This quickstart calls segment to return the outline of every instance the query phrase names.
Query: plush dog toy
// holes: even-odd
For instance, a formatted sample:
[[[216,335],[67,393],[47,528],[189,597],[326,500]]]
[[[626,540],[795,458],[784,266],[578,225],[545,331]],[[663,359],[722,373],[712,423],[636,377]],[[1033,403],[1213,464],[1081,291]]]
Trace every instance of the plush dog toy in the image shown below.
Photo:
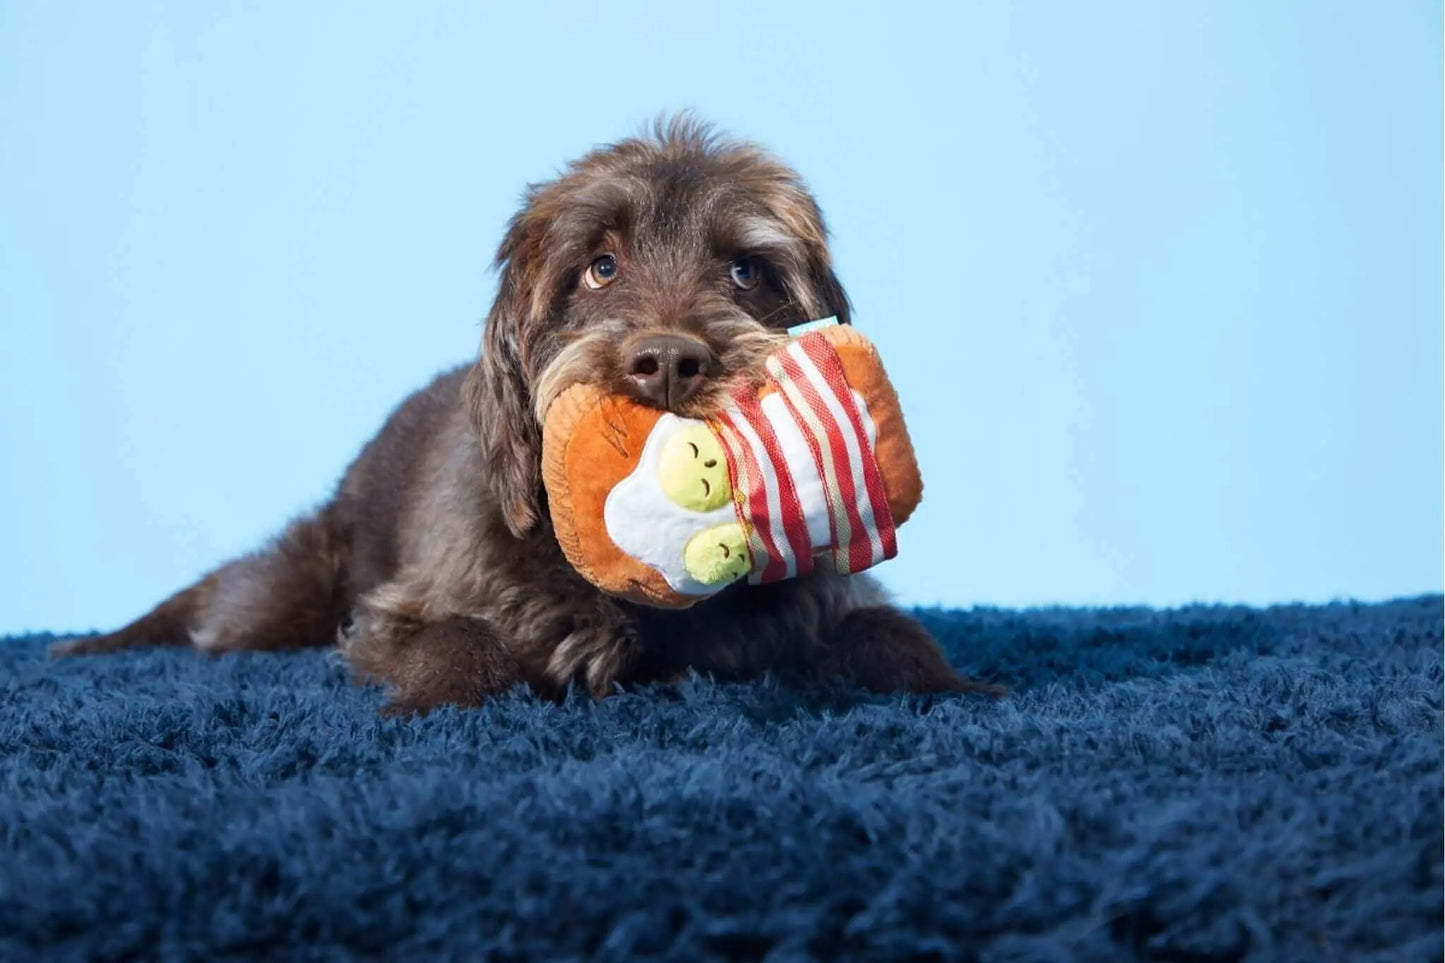
[[[734,391],[731,405],[707,421],[677,417],[585,383],[567,388],[550,406],[543,425],[543,476],[556,536],[569,562],[586,578],[610,594],[659,607],[684,608],[744,577],[756,585],[796,577],[824,564],[842,574],[861,571],[896,555],[895,527],[906,520],[921,500],[922,482],[896,395],[871,344],[856,330],[828,319],[793,329],[790,340],[771,355],[756,382]]]

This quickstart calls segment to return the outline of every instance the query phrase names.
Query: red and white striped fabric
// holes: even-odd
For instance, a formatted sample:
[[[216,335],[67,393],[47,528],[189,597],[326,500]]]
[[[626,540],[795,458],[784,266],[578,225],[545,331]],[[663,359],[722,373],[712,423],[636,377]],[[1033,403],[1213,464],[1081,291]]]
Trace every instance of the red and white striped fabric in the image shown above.
[[[754,562],[749,581],[759,585],[805,574],[813,569],[815,554],[830,559],[832,568],[842,575],[861,571],[897,555],[896,535],[882,478],[868,437],[867,419],[846,379],[836,351],[822,334],[809,333],[795,339],[767,360],[767,376],[781,400],[788,424],[778,424],[767,415],[755,389],[738,391],[733,405],[711,423],[731,455],[733,489]],[[805,443],[813,464],[803,466],[794,446],[792,464],[786,455],[790,446],[779,436],[783,431]],[[820,486],[825,505],[804,505],[805,495],[818,496]],[[827,521],[810,528],[807,518],[811,508]],[[826,528],[826,543],[819,543],[820,530]],[[775,401],[771,411],[778,418],[780,410]]]

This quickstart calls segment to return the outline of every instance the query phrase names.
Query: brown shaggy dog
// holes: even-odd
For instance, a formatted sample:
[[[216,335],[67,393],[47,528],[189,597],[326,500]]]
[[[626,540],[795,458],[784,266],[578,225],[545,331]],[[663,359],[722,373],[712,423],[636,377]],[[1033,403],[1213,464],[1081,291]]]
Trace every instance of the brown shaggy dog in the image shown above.
[[[502,275],[477,364],[447,373],[403,403],[347,471],[332,502],[293,523],[266,548],[222,566],[124,629],[60,646],[56,654],[102,653],[142,645],[188,644],[209,653],[336,644],[355,673],[388,684],[392,711],[423,711],[444,704],[473,705],[520,682],[554,697],[575,681],[599,697],[624,684],[677,678],[691,668],[730,679],[767,671],[849,679],[876,691],[965,691],[989,689],[957,675],[920,624],[888,605],[872,578],[824,573],[761,588],[738,584],[682,612],[636,606],[602,594],[567,565],[553,536],[540,479],[540,414],[571,382],[596,381],[682,415],[703,415],[725,392],[730,378],[754,367],[790,325],[831,314],[848,321],[849,303],[832,269],[820,210],[795,173],[754,146],[723,141],[701,125],[682,119],[587,155],[550,183],[531,188],[496,257]]]

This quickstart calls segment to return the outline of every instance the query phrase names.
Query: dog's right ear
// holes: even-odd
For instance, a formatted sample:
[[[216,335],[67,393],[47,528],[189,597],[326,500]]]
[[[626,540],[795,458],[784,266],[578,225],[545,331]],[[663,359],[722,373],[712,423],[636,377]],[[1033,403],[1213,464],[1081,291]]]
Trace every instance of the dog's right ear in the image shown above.
[[[463,400],[486,459],[487,480],[499,502],[507,528],[519,539],[534,529],[542,513],[541,430],[534,413],[529,385],[527,332],[538,330],[537,319],[532,317],[545,303],[533,289],[537,283],[536,245],[528,242],[534,230],[524,212],[512,220],[497,259],[502,271],[497,297],[487,318],[480,357],[463,382]]]

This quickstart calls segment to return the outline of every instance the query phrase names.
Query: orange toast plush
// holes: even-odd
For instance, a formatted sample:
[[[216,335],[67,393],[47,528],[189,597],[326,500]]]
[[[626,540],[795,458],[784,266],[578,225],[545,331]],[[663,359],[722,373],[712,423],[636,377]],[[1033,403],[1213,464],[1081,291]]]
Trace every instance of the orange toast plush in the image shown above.
[[[653,606],[684,608],[745,577],[757,585],[802,575],[821,565],[845,574],[867,569],[897,554],[895,528],[909,517],[921,499],[922,482],[897,398],[873,346],[858,331],[829,319],[796,328],[791,339],[771,355],[755,383],[734,393],[731,405],[706,421],[679,417],[585,383],[570,387],[550,406],[544,422],[543,475],[556,536],[567,558],[582,575],[608,593]]]

